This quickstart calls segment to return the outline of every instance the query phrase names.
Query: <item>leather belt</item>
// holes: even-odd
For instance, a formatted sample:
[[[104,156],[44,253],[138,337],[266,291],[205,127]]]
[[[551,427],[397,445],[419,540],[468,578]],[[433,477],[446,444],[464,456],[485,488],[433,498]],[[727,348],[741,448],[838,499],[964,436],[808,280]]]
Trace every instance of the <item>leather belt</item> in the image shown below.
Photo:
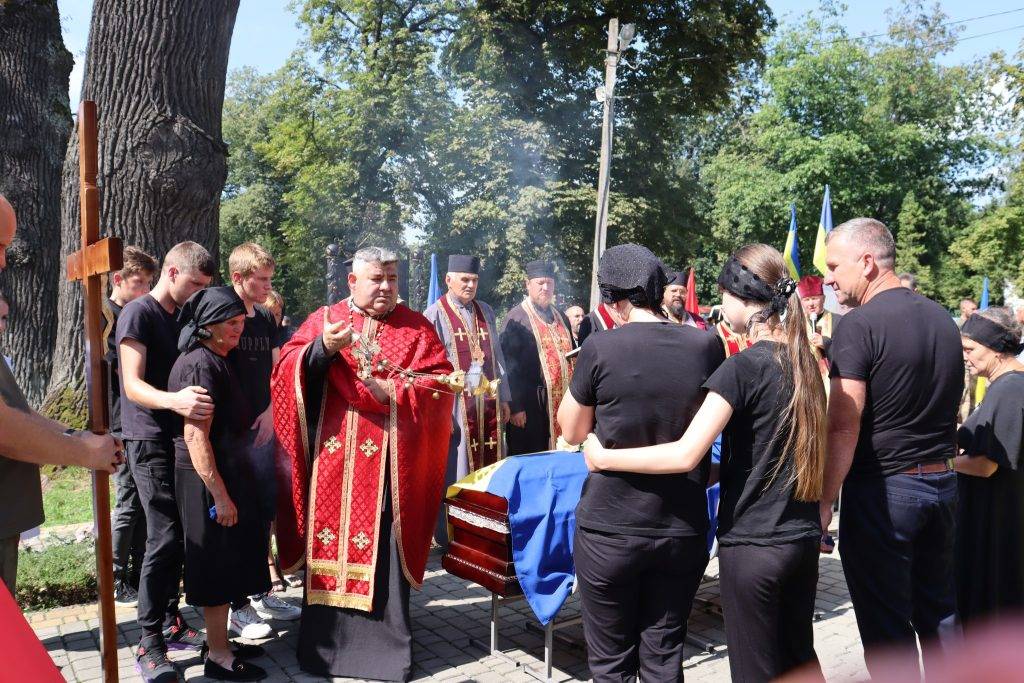
[[[904,470],[898,473],[901,474],[918,475],[949,472],[954,471],[954,462],[951,457],[940,462],[933,462],[915,465]]]

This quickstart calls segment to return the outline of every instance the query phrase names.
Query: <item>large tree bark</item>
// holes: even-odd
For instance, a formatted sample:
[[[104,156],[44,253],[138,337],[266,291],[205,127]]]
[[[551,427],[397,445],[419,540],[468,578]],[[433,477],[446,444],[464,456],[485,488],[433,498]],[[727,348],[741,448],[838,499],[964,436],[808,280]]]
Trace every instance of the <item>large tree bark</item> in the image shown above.
[[[0,290],[11,305],[10,326],[0,341],[0,352],[13,358],[15,377],[33,406],[41,402],[47,389],[56,332],[57,283],[60,253],[60,209],[61,169],[71,127],[67,87],[73,59],[63,44],[56,0],[0,0],[0,193],[8,198],[18,215],[17,238],[8,253],[8,267],[0,276]]]
[[[217,257],[219,203],[226,176],[226,148],[222,140],[221,121],[229,48],[239,0],[95,0],[85,64],[82,98],[97,101],[99,124],[99,182],[101,189],[101,225],[104,235],[116,235],[162,259],[171,246],[186,239],[201,243]],[[78,285],[61,280],[56,353],[46,406],[48,412],[68,419],[84,413],[84,382],[82,368],[82,308]],[[62,256],[79,248],[78,155],[77,136],[73,134],[64,163],[62,215]]]

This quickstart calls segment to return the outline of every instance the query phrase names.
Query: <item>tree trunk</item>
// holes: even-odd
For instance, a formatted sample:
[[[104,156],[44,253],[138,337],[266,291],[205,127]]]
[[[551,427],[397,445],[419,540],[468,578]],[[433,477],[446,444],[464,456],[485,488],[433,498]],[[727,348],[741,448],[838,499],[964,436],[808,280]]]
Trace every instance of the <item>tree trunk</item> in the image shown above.
[[[222,139],[221,121],[229,48],[239,0],[131,0],[95,0],[85,64],[82,98],[97,101],[99,137],[100,226],[104,235],[116,235],[161,259],[172,246],[183,240],[197,241],[217,257],[220,196],[226,179],[226,147]],[[79,285],[60,280],[58,331],[54,367],[45,406],[49,414],[68,419],[84,414],[82,309]],[[64,163],[62,214],[62,256],[79,249],[78,152],[77,135],[73,133]]]
[[[60,253],[60,209],[61,169],[71,127],[67,87],[73,59],[63,44],[56,0],[0,0],[0,193],[7,197],[17,213],[18,226],[16,239],[7,256],[8,267],[0,276],[0,291],[10,303],[10,327],[0,340],[0,352],[13,358],[15,376],[31,404],[36,407],[44,398],[50,373],[56,330],[57,285]]]

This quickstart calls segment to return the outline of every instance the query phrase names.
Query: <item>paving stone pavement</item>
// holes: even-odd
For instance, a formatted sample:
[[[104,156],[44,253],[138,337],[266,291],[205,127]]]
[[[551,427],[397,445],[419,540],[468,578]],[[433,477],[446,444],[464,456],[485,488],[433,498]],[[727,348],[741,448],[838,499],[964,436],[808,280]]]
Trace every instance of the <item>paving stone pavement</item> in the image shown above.
[[[490,595],[484,588],[447,574],[440,566],[440,554],[432,553],[423,590],[412,592],[414,681],[532,682],[537,680],[523,669],[543,670],[543,634],[526,603],[519,601],[500,607],[500,646],[504,655],[489,655],[470,641],[484,642],[489,637]],[[838,556],[821,556],[817,600],[818,618],[814,625],[816,649],[829,682],[866,679],[862,650]],[[25,614],[67,681],[84,683],[101,680],[96,606],[84,605]],[[711,561],[691,616],[688,630],[694,644],[687,644],[684,674],[687,681],[729,681],[728,656],[719,604],[717,559]],[[330,680],[302,673],[296,663],[297,622],[273,622],[278,637],[259,642],[268,654],[257,662],[271,673],[268,681],[301,683]],[[554,660],[556,681],[589,680],[581,626],[573,625],[557,631]],[[120,680],[141,681],[134,669],[133,653],[140,633],[133,608],[117,608]],[[181,667],[187,681],[205,681],[197,654],[171,653],[171,658]],[[560,619],[579,615],[579,596],[572,596],[563,608]],[[202,625],[202,618],[190,607],[182,611],[192,625]],[[301,589],[290,589],[284,597],[301,605]]]

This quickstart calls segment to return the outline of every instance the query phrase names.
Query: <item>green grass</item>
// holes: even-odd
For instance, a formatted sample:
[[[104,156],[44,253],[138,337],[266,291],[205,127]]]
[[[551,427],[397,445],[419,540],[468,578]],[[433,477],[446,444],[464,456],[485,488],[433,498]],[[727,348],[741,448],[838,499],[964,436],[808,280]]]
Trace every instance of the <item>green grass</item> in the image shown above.
[[[95,601],[97,593],[94,546],[90,541],[65,545],[51,546],[43,552],[19,552],[17,587],[17,600],[22,609],[42,609]]]
[[[89,471],[79,467],[68,467],[64,468],[44,467],[42,472],[48,479],[43,495],[43,499],[45,518],[44,527],[90,522],[93,518],[92,505],[92,479]],[[112,483],[110,498],[112,508],[114,499]]]

